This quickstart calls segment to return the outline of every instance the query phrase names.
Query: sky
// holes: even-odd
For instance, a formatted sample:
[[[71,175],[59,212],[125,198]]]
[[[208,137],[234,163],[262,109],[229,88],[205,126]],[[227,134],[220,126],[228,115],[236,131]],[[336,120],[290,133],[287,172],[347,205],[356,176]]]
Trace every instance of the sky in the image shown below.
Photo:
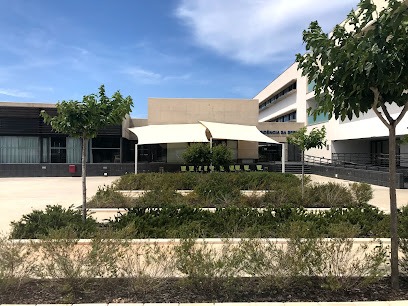
[[[118,90],[125,96],[132,96],[134,104],[131,117],[147,118],[147,97],[186,98],[253,98],[264,88],[295,61],[295,54],[304,52],[302,41],[302,32],[313,20],[317,20],[326,32],[345,19],[350,10],[356,7],[359,0],[149,0],[0,0],[0,102],[30,102],[53,103],[64,100],[81,100],[84,95],[97,93],[99,85],[104,84],[108,95]]]

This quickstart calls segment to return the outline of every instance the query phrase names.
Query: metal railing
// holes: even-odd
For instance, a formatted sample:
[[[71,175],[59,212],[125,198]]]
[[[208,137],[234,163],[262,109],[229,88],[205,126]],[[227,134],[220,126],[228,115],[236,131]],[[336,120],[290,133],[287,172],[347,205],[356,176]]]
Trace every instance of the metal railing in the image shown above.
[[[309,155],[305,155],[305,163],[310,164],[328,166],[340,167],[345,168],[359,169],[379,171],[388,171],[388,159],[387,161],[387,165],[378,165],[358,163],[351,161],[336,159],[331,159],[322,157],[318,157]]]
[[[338,161],[353,163],[363,165],[368,165],[384,167],[388,167],[389,163],[389,154],[379,153],[332,153],[332,159]],[[398,167],[408,167],[408,153],[403,153],[396,155],[396,163]]]

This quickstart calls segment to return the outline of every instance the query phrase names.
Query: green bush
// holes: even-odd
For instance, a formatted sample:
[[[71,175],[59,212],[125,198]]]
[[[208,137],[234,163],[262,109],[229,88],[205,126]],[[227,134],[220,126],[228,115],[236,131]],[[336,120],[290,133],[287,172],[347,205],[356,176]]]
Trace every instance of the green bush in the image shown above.
[[[354,203],[352,194],[349,188],[341,184],[331,182],[321,184],[308,184],[305,190],[304,202],[305,206],[324,207],[346,207],[350,206]]]
[[[133,200],[132,207],[149,208],[153,208],[170,206],[177,205],[186,204],[186,198],[185,198],[174,190],[168,189],[155,189],[146,192],[141,196]]]
[[[132,207],[132,199],[123,195],[123,194],[115,190],[113,186],[108,186],[104,185],[103,187],[99,187],[96,193],[87,203],[87,208],[101,208],[124,207]]]
[[[212,148],[211,159],[212,165],[217,169],[221,166],[225,167],[225,168],[232,163],[232,152],[230,148],[229,148],[225,145],[217,145]]]
[[[129,174],[123,176],[113,183],[114,190],[145,190],[162,189],[185,190],[193,190],[199,185],[211,184],[210,181],[214,179],[214,174],[219,174],[218,181],[242,190],[270,190],[278,186],[300,186],[300,179],[292,174],[288,174],[269,172],[255,172],[221,173],[217,172],[211,173],[193,173],[188,172],[184,173],[151,173]]]
[[[371,185],[370,185],[366,183],[350,183],[349,186],[354,202],[359,205],[364,204],[368,204],[368,203],[373,197],[373,191]]]
[[[23,216],[20,220],[11,223],[12,228],[11,237],[15,239],[37,239],[48,236],[51,231],[58,230],[65,228],[69,228],[74,232],[76,237],[83,238],[92,236],[97,230],[97,223],[93,218],[88,217],[85,224],[82,222],[81,213],[79,210],[74,210],[72,206],[66,209],[59,205],[52,206],[48,205],[44,211],[39,210],[35,210],[32,212]]]
[[[239,187],[232,183],[227,180],[229,175],[224,173],[217,172],[213,172],[205,175],[205,179],[200,180],[194,189],[194,192],[204,201],[212,203],[215,205],[225,202],[225,200],[233,201],[237,200],[240,196],[240,191]]]
[[[195,166],[204,165],[209,165],[211,162],[211,150],[208,144],[206,143],[193,143],[183,152],[182,157],[186,164],[190,164]]]

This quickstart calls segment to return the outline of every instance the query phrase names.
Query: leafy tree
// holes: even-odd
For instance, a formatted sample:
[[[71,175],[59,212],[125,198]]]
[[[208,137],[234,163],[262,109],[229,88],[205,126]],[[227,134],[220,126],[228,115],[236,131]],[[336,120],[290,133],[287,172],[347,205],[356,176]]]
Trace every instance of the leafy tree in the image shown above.
[[[321,148],[327,144],[325,138],[326,134],[325,125],[321,129],[313,128],[308,136],[307,129],[305,126],[287,137],[288,142],[297,145],[302,152],[302,199],[304,196],[304,159],[305,151],[314,148]]]
[[[80,138],[82,141],[82,188],[83,192],[82,209],[82,218],[84,223],[86,219],[86,172],[87,146],[89,139],[95,138],[99,130],[104,127],[111,125],[120,124],[125,116],[129,113],[133,104],[131,96],[123,98],[119,91],[115,92],[111,98],[106,96],[104,85],[100,85],[99,94],[95,94],[85,95],[81,102],[72,100],[59,102],[56,106],[57,110],[57,116],[52,116],[48,115],[45,110],[40,111],[45,123],[50,124],[53,130],[60,133],[69,135],[71,137]]]
[[[336,26],[331,35],[324,33],[316,20],[312,22],[307,30],[303,31],[303,40],[306,45],[307,54],[303,55],[297,54],[296,59],[303,74],[316,83],[314,90],[317,107],[311,112],[315,115],[322,113],[342,119],[356,117],[372,109],[389,131],[389,180],[391,223],[391,284],[394,289],[399,288],[398,275],[398,248],[396,192],[396,126],[404,116],[408,109],[408,13],[406,1],[391,0],[387,1],[388,7],[378,12],[372,0],[361,0],[356,11],[351,11],[347,18],[346,22]],[[399,115],[392,117],[388,108],[393,104],[400,107]]]
[[[225,145],[217,145],[212,148],[212,152],[211,157],[212,165],[217,168],[221,166],[226,167],[232,162],[232,152],[230,148],[229,148]]]
[[[195,165],[193,166],[205,165],[209,165],[211,161],[211,150],[208,144],[204,143],[193,143],[183,152],[182,156],[185,162],[185,163]]]

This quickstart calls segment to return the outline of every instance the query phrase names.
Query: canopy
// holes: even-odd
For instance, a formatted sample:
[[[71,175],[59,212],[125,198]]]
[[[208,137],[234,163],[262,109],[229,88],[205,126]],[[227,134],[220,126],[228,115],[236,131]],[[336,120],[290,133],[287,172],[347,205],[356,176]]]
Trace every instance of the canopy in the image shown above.
[[[128,129],[135,134],[138,138],[138,145],[149,144],[172,143],[197,142],[207,142],[209,141],[206,136],[206,128],[202,124],[199,123],[195,124],[182,124],[160,125],[151,125],[132,128]]]
[[[213,139],[224,139],[237,140],[248,141],[269,143],[280,144],[280,143],[274,140],[263,134],[258,130],[256,126],[252,126],[233,124],[218,123],[212,122],[200,121],[210,132]]]

